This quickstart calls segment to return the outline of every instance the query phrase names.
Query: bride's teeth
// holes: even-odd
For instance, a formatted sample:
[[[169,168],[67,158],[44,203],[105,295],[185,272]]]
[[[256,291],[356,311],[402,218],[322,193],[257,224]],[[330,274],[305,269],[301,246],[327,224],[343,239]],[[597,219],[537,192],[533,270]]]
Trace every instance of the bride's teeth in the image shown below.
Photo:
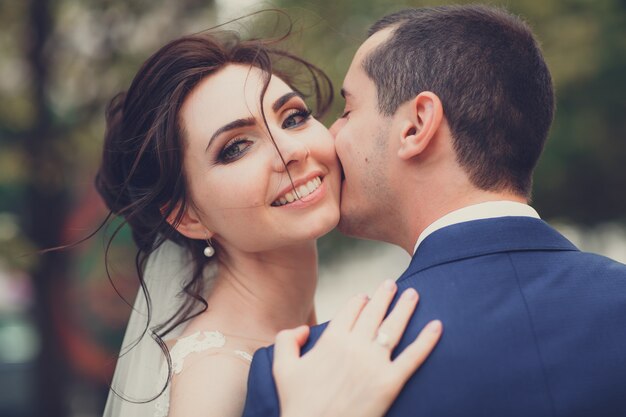
[[[306,197],[314,191],[321,185],[322,181],[320,177],[317,177],[298,187],[297,187],[295,191],[286,193],[283,197],[281,197],[275,201],[272,205],[279,206],[287,204],[292,202],[300,198]]]

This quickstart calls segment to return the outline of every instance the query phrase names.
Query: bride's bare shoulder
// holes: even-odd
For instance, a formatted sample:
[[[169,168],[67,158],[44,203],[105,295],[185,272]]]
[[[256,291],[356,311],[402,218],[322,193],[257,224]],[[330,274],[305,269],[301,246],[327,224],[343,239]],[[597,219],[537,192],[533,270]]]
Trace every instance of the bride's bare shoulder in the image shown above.
[[[218,332],[207,332],[203,337],[196,337],[195,340],[189,339],[193,334],[184,339],[180,339],[172,349],[172,359],[173,375],[171,384],[169,417],[183,416],[188,417],[235,416],[239,417],[242,413],[246,392],[247,377],[249,369],[249,361],[226,345],[223,335]],[[184,362],[177,359],[180,354],[184,355]],[[202,341],[206,341],[204,345],[200,345]]]

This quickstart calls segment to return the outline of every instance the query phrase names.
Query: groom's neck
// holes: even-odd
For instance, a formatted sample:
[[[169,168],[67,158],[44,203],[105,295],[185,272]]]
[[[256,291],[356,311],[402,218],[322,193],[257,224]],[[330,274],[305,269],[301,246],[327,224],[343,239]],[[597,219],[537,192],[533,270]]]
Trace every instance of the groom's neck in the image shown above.
[[[527,203],[527,199],[511,192],[496,192],[481,190],[474,187],[468,187],[464,189],[454,189],[451,186],[450,189],[438,192],[432,191],[431,198],[425,197],[406,205],[407,209],[402,218],[405,222],[399,230],[407,231],[400,235],[396,244],[404,249],[411,255],[412,255],[416,243],[420,235],[426,228],[439,219],[452,212],[473,205],[493,201],[511,201],[523,203]],[[412,211],[409,207],[413,207]]]

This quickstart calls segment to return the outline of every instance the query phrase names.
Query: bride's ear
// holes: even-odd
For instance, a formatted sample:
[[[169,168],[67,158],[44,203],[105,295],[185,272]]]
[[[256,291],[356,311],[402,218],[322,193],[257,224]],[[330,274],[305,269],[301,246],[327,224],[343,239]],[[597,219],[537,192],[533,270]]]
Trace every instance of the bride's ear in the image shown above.
[[[179,201],[166,219],[167,222],[180,233],[185,236],[192,239],[208,239],[214,234],[206,227],[205,227],[193,205],[189,204],[185,204],[184,207]],[[161,210],[164,215],[165,213],[163,207]],[[182,211],[182,214],[178,214]]]
[[[443,107],[441,101],[437,95],[431,92],[427,91],[421,93],[408,103],[405,119],[404,123],[400,132],[400,146],[398,150],[398,156],[403,159],[407,160],[421,154],[426,149],[436,135],[443,118]]]

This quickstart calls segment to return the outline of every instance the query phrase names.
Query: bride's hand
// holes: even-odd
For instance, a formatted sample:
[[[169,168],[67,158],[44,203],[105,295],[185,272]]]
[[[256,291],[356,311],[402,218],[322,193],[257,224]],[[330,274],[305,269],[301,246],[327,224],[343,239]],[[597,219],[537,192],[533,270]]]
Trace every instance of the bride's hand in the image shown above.
[[[330,323],[314,347],[301,357],[300,348],[306,343],[310,329],[306,326],[280,332],[276,339],[273,371],[278,391],[282,417],[321,417],[348,416],[379,417],[386,412],[408,379],[426,359],[438,341],[442,331],[441,321],[431,321],[405,350],[392,361],[391,352],[399,341],[418,302],[418,293],[412,288],[404,291],[394,308],[385,319],[385,314],[397,289],[394,281],[386,281],[377,290],[370,301],[365,295],[353,297]]]

